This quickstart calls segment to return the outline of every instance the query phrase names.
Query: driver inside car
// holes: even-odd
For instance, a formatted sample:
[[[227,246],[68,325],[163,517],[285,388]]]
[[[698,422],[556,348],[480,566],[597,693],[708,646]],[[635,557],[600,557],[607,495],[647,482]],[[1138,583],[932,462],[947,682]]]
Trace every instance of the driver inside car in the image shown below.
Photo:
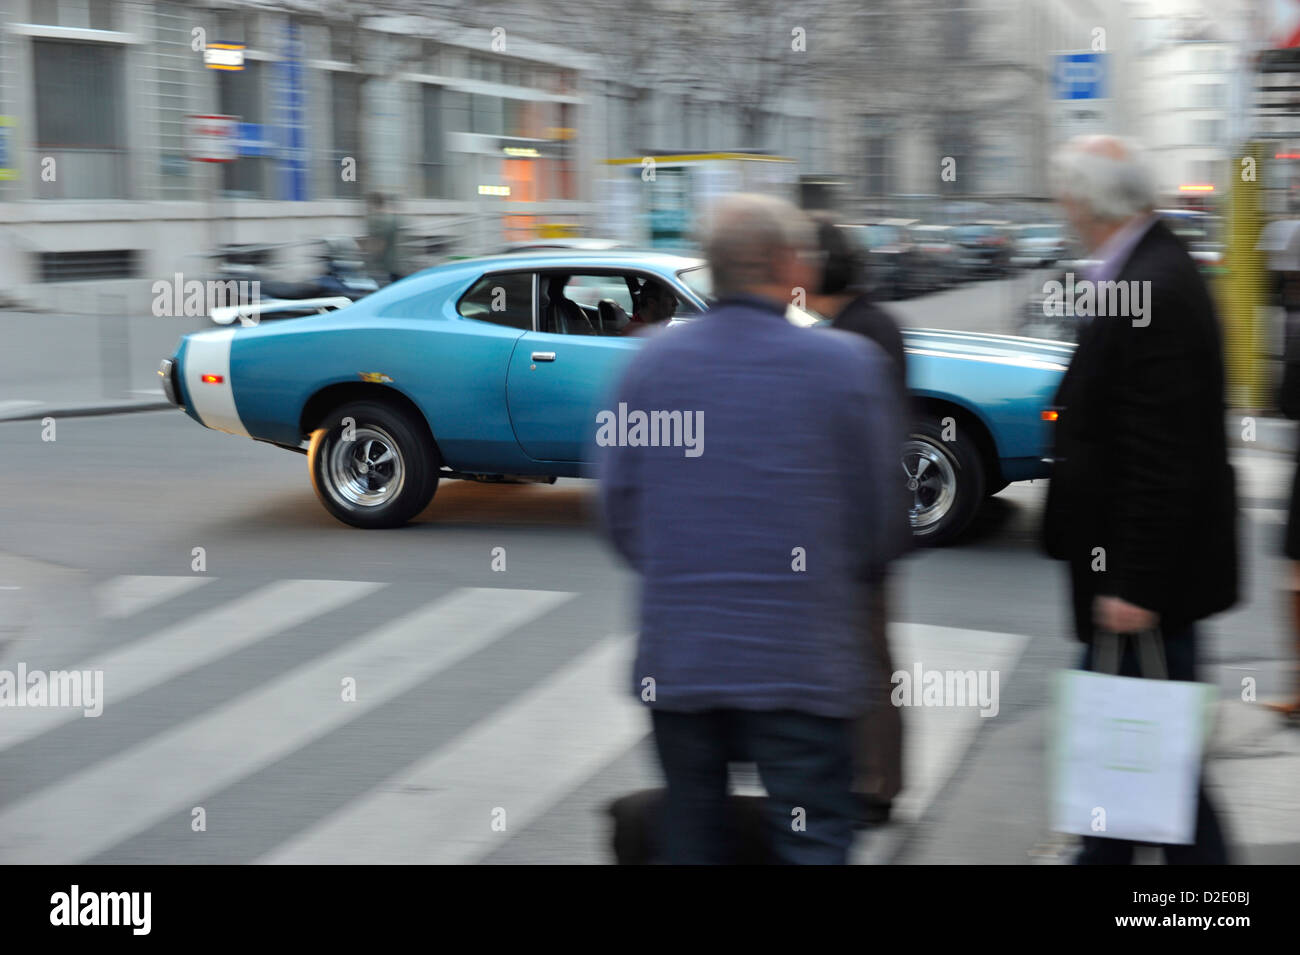
[[[623,328],[622,334],[627,335],[642,334],[651,327],[669,321],[675,313],[678,303],[675,295],[664,283],[648,278],[641,288],[637,296],[639,307]]]

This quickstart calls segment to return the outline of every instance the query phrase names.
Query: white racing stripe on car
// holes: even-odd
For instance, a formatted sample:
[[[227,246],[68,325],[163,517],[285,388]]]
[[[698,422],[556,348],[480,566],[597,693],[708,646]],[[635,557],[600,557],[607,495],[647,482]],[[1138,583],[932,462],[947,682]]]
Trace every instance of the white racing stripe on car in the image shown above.
[[[204,425],[212,429],[243,436],[249,436],[238,414],[234,398],[230,370],[231,343],[237,329],[232,328],[200,332],[188,336],[183,368],[186,392],[191,406]],[[221,377],[221,383],[203,383],[203,375],[216,375]]]

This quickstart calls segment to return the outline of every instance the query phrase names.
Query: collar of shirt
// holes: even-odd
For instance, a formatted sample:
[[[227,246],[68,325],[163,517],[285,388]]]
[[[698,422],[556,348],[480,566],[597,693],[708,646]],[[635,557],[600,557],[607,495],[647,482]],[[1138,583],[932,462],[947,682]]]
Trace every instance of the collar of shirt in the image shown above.
[[[1154,213],[1131,217],[1093,252],[1092,258],[1099,260],[1097,265],[1089,271],[1088,278],[1094,282],[1111,281],[1119,274],[1138,243],[1158,218]]]
[[[787,305],[776,300],[763,296],[744,293],[738,293],[724,296],[716,301],[710,311],[716,311],[726,306],[735,305],[769,312],[784,319]]]

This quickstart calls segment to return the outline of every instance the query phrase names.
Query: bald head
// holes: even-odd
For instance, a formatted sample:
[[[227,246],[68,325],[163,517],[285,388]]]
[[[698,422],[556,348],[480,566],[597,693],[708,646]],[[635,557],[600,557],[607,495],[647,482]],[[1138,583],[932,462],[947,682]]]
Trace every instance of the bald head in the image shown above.
[[[800,258],[814,247],[813,226],[802,212],[790,203],[778,198],[755,194],[733,194],[722,198],[713,206],[710,227],[704,242],[705,255],[712,271],[714,290],[717,295],[756,294],[788,301],[793,288],[806,282],[806,265]]]

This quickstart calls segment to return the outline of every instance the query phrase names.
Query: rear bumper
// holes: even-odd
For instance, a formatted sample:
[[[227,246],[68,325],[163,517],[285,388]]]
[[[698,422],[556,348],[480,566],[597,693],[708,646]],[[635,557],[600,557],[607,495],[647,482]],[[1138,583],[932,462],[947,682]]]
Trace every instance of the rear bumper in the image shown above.
[[[177,382],[178,362],[172,358],[166,358],[161,361],[158,371],[164,396],[168,402],[179,408],[185,408],[180,399],[180,394]]]

